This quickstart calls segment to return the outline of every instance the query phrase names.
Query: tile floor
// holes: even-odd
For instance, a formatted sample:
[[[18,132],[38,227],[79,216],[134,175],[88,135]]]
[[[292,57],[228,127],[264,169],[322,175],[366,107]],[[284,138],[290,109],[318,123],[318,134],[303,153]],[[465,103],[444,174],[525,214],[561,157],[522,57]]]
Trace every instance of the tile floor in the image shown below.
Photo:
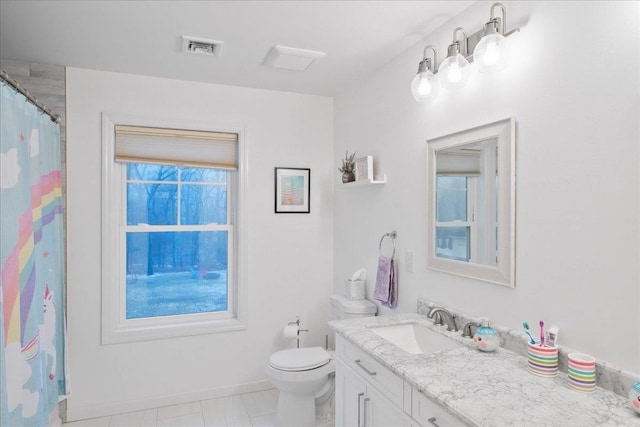
[[[274,427],[277,409],[278,393],[276,389],[225,397],[135,412],[78,421],[63,424],[63,427],[233,427]],[[333,423],[319,418],[317,422],[317,427],[333,427]]]

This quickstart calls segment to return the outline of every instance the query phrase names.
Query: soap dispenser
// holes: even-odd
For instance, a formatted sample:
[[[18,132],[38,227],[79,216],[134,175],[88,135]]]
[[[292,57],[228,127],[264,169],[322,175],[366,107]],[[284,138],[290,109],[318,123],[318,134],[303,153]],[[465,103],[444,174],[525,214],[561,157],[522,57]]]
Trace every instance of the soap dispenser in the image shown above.
[[[480,321],[481,325],[476,331],[473,338],[478,344],[478,350],[486,352],[493,352],[498,348],[500,343],[499,336],[496,330],[489,326],[489,318],[481,318]]]
[[[632,406],[635,411],[640,415],[640,381],[637,381],[632,387],[630,391],[629,392],[629,398]]]

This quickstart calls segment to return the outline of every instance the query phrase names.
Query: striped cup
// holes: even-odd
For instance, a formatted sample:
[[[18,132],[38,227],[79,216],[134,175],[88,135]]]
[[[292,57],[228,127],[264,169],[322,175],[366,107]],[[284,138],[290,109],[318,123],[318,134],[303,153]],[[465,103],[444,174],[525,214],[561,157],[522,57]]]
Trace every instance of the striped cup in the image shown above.
[[[567,369],[568,377],[568,383],[569,387],[577,391],[589,393],[593,392],[595,390],[596,382],[596,369],[595,358],[582,353],[568,353],[568,365]]]

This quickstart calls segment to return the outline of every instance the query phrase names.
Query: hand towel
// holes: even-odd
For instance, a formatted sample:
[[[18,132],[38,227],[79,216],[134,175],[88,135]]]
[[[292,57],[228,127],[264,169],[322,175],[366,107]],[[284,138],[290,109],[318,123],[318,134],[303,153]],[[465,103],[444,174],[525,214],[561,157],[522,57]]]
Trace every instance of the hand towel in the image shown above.
[[[391,308],[395,308],[397,304],[397,295],[398,291],[397,278],[397,273],[396,262],[392,257],[390,264],[391,265],[390,272],[390,285],[389,300],[387,306]]]
[[[384,305],[393,308],[397,305],[397,274],[395,262],[393,258],[388,258],[383,255],[380,255],[378,263],[376,282],[373,297]]]

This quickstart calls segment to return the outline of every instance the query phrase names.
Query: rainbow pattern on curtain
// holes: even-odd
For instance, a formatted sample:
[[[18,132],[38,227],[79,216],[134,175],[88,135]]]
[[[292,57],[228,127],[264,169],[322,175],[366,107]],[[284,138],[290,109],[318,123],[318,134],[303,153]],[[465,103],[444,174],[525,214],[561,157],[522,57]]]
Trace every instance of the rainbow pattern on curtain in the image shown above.
[[[41,113],[21,95],[2,82],[0,88],[0,244],[0,275],[1,279],[0,306],[0,373],[2,378],[0,392],[0,425],[21,427],[48,425],[53,410],[61,397],[67,394],[65,330],[64,257],[59,126]]]

